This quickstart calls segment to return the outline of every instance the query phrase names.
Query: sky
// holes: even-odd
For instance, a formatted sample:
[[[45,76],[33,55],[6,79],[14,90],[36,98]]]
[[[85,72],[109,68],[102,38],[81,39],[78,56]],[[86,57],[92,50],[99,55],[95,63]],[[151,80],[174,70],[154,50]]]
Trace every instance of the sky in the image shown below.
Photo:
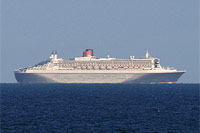
[[[188,71],[179,79],[179,83],[200,83],[199,58],[199,5],[198,0],[1,0],[0,7],[1,22],[0,55],[0,83],[16,83],[13,71],[18,68],[25,67],[36,64],[47,59],[53,50],[58,52],[58,56],[67,59],[74,57],[81,56],[83,51],[88,48],[93,49],[96,57],[107,57],[107,55],[118,58],[129,58],[131,55],[137,58],[145,56],[147,49],[151,56],[161,58],[161,66],[170,66],[180,70]]]

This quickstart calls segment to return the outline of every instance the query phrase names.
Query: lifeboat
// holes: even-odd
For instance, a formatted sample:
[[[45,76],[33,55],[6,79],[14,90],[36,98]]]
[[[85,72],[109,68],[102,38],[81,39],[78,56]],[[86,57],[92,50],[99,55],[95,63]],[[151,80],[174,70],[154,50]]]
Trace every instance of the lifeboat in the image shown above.
[[[78,66],[75,68],[80,69],[81,69],[81,66]]]
[[[92,66],[87,66],[87,69],[92,69]]]
[[[112,68],[117,69],[118,69],[118,66],[115,66]]]
[[[99,66],[94,66],[94,69],[97,70],[99,69]]]
[[[112,67],[111,66],[107,66],[107,69],[112,69]]]
[[[83,69],[84,69],[88,68],[85,66],[80,67]]]
[[[100,69],[105,69],[106,67],[105,66],[101,66]]]

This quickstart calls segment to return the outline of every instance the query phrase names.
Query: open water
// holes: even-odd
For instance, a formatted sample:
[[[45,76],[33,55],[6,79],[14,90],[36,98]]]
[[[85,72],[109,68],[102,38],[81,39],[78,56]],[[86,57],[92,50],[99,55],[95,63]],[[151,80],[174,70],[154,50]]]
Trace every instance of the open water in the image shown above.
[[[1,119],[1,132],[39,132],[43,133],[48,132],[87,132],[85,133],[94,132],[114,132],[118,133],[134,132],[138,133],[143,132],[159,132],[164,132],[177,133],[175,132],[195,133],[199,133],[199,112],[200,108],[199,103],[199,84],[181,84],[159,85],[148,85],[126,84],[1,84],[1,111],[0,115]]]

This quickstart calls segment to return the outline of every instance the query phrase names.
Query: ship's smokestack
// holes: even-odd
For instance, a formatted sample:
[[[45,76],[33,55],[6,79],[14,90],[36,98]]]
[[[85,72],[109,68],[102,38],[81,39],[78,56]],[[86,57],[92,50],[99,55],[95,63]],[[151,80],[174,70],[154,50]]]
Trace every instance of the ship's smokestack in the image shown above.
[[[86,49],[83,53],[83,57],[86,57],[93,56],[93,49]]]

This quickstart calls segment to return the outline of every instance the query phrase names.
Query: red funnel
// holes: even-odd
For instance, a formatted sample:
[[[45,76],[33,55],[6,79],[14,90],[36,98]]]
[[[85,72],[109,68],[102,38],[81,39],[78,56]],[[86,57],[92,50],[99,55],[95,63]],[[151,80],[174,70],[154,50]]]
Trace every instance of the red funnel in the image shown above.
[[[83,57],[86,57],[93,56],[93,50],[91,49],[86,49],[83,53]]]

